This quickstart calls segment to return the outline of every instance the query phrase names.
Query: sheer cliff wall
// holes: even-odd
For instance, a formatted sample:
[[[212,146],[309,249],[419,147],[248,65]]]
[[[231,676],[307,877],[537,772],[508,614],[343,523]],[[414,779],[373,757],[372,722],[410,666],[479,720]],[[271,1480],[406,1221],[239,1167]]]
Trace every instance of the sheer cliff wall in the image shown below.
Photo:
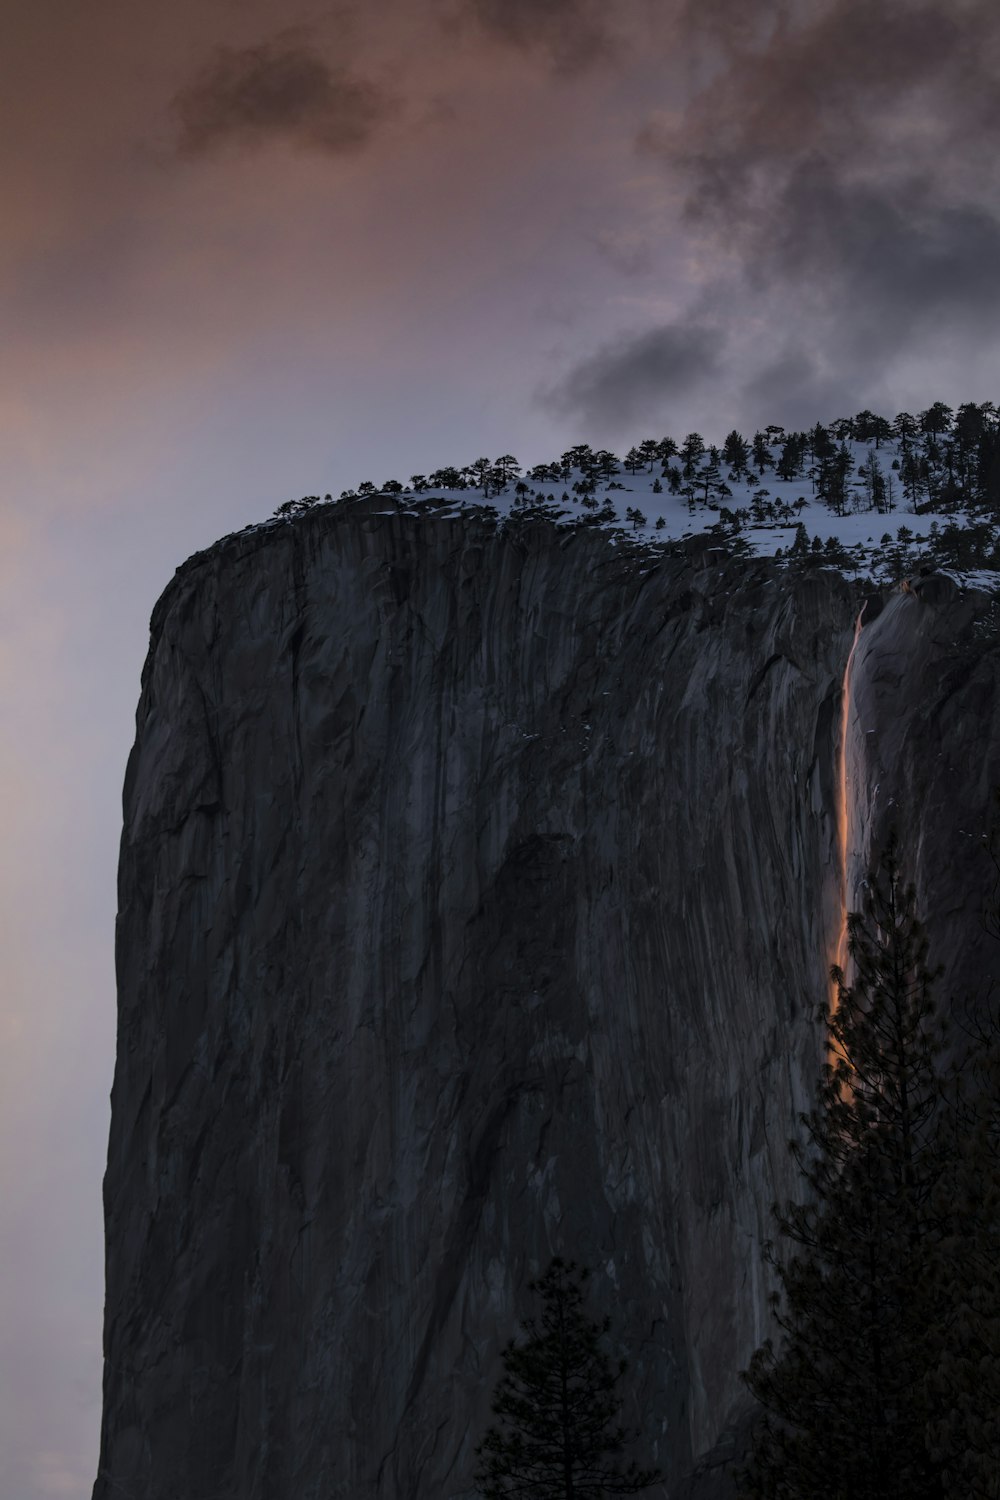
[[[841,903],[835,803],[842,680],[858,602],[841,576],[821,569],[794,579],[770,562],[714,562],[710,553],[641,558],[597,531],[497,530],[484,520],[329,510],[270,531],[232,538],[185,564],[157,606],[125,787],[118,926],[119,1032],[107,1177],[106,1402],[96,1499],[191,1500],[437,1500],[468,1496],[501,1351],[526,1305],[525,1283],[557,1252],[593,1266],[593,1308],[609,1311],[630,1365],[628,1411],[673,1494],[742,1409],[738,1372],[769,1325],[761,1253],[772,1202],[795,1187],[785,1145],[812,1093],[821,1042],[816,1022]],[[934,804],[913,865],[952,933],[970,928],[972,907],[940,864],[951,857],[948,757],[960,759],[968,817],[983,822],[995,761],[995,652],[972,605],[900,596],[863,632],[849,736],[852,818],[867,841],[891,800],[867,773],[869,750],[904,767],[897,797]],[[930,762],[906,728],[936,735]],[[948,741],[948,716],[959,718],[966,741]],[[924,697],[902,709],[915,672]]]

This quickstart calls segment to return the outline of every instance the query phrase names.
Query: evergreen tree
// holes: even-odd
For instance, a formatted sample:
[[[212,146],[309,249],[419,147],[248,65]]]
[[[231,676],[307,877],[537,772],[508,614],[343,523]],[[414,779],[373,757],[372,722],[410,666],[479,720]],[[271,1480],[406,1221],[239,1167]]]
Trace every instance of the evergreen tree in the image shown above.
[[[444,467],[434,471],[429,477],[428,487],[446,489],[460,489],[466,487],[465,471],[460,471],[454,467]]]
[[[940,1045],[923,932],[914,910],[914,892],[904,885],[893,841],[871,875],[863,912],[850,914],[848,928],[853,981],[834,968],[835,997],[823,1008],[829,1049],[814,1110],[803,1118],[808,1143],[792,1148],[803,1174],[804,1198],[775,1213],[781,1234],[793,1247],[787,1260],[770,1253],[781,1289],[775,1303],[782,1342],[777,1350],[769,1340],[755,1353],[744,1379],[765,1410],[741,1484],[743,1496],[772,1500],[945,1500],[941,1471],[927,1438],[941,1412],[926,1378],[933,1322],[941,1315],[941,1288],[925,1276],[943,1238],[938,1196],[955,1159],[948,1148],[938,1064]]]
[[[789,481],[797,477],[801,470],[803,457],[805,450],[805,439],[802,434],[791,433],[784,440],[781,453],[776,466],[776,472],[779,478]]]
[[[750,459],[750,446],[738,431],[734,429],[726,437],[722,451],[722,457],[739,479],[745,471]]]
[[[891,433],[905,449],[919,434],[920,429],[916,418],[911,414],[905,411],[897,414],[892,424]]]
[[[810,453],[817,462],[832,456],[836,450],[836,446],[827,429],[822,424],[817,423],[808,435],[808,444]]]
[[[768,439],[764,433],[757,431],[754,436],[752,445],[753,462],[762,478],[766,468],[773,467],[773,459],[768,444]]]
[[[904,451],[900,472],[904,494],[910,503],[911,509],[915,512],[919,503],[924,483],[924,471],[922,458],[912,449]]]
[[[888,439],[892,433],[892,426],[886,419],[866,409],[854,417],[852,426],[854,439],[859,442],[867,442],[874,441],[876,449],[880,446],[881,442]]]
[[[588,1272],[557,1257],[542,1278],[528,1288],[542,1298],[542,1316],[526,1321],[527,1341],[509,1343],[503,1355],[504,1370],[494,1397],[493,1410],[500,1423],[490,1428],[476,1451],[481,1462],[476,1483],[485,1500],[532,1496],[542,1500],[601,1500],[605,1496],[636,1493],[659,1481],[659,1471],[639,1468],[634,1459],[623,1465],[617,1460],[634,1436],[617,1421],[622,1401],[617,1389],[627,1367],[623,1360],[614,1366],[600,1344],[610,1327],[610,1319],[594,1322],[583,1312]]]
[[[685,438],[679,454],[682,460],[682,471],[684,478],[689,480],[695,475],[701,458],[705,452],[705,444],[700,434],[696,432],[691,432]]]
[[[717,459],[710,456],[709,460],[697,475],[697,481],[702,490],[702,500],[707,506],[711,503],[713,495],[717,494],[722,484],[721,473]]]
[[[468,477],[477,488],[483,488],[484,496],[488,497],[491,480],[494,471],[493,466],[487,457],[479,457],[466,467],[462,474]]]
[[[1000,433],[994,427],[984,432],[978,447],[975,487],[977,500],[996,516],[1000,509]]]
[[[839,515],[845,515],[849,499],[847,481],[852,463],[851,451],[842,440],[839,446],[820,460],[817,488],[819,496]]]
[[[952,409],[942,402],[937,401],[929,408],[920,414],[920,424],[922,432],[935,436],[950,431],[953,414]]]
[[[994,1028],[981,1033],[974,1039],[973,1102],[965,1106],[961,1094],[956,1104],[956,1170],[940,1183],[937,1206],[946,1229],[925,1267],[925,1281],[931,1289],[947,1289],[928,1328],[926,1388],[928,1452],[942,1470],[946,1494],[968,1500],[1000,1500],[1000,1260],[996,1251],[1000,1234],[1000,1036]]]
[[[979,1002],[987,1017],[965,1028],[970,1044],[954,1076],[952,1103],[957,1165],[952,1180],[940,1184],[937,1206],[948,1228],[925,1272],[930,1284],[947,1286],[948,1295],[930,1331],[928,1447],[942,1467],[948,1494],[975,1500],[1000,1500],[1000,1257],[996,1254],[1000,1227],[1000,1015],[992,988]],[[996,817],[982,844],[992,864],[992,887],[985,901],[983,923],[989,935],[1000,941],[1000,828]]]
[[[504,454],[496,460],[493,467],[499,478],[500,489],[505,487],[512,479],[516,479],[521,471],[521,466],[516,458],[510,454]]]
[[[561,464],[563,471],[568,473],[578,468],[585,478],[592,478],[595,472],[593,451],[589,444],[579,444],[568,450],[562,455]]]
[[[886,488],[885,475],[874,449],[870,449],[864,463],[858,468],[858,475],[863,480],[870,508],[883,512],[886,508]]]
[[[799,522],[796,526],[796,531],[794,539],[789,551],[789,556],[800,557],[805,555],[809,550],[809,540],[807,530],[803,522]]]
[[[645,439],[639,445],[639,452],[647,468],[647,472],[652,472],[653,464],[658,461],[659,453],[659,445],[657,441],[653,439]]]

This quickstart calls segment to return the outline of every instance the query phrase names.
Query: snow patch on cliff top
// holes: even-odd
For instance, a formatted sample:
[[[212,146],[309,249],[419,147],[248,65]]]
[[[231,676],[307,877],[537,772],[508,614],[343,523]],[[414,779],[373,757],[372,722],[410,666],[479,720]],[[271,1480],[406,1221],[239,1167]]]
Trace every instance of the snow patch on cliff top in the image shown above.
[[[1000,526],[991,518],[942,503],[916,503],[906,493],[899,473],[905,449],[887,439],[879,443],[849,441],[844,445],[852,460],[841,501],[836,507],[817,494],[816,465],[787,480],[773,468],[750,466],[736,474],[711,449],[679,474],[680,457],[646,464],[633,473],[619,463],[615,472],[597,480],[578,466],[557,474],[558,465],[550,465],[548,478],[517,474],[501,485],[441,487],[361,486],[362,493],[346,492],[333,505],[349,507],[362,501],[377,514],[457,516],[470,511],[493,516],[499,526],[542,519],[564,527],[592,526],[608,531],[623,544],[677,544],[700,536],[730,552],[831,565],[860,578],[886,582],[929,567],[948,566],[961,580],[982,588],[1000,584]],[[278,525],[320,503],[317,496],[281,505],[275,517],[248,530]],[[884,492],[874,499],[864,472],[875,457]]]

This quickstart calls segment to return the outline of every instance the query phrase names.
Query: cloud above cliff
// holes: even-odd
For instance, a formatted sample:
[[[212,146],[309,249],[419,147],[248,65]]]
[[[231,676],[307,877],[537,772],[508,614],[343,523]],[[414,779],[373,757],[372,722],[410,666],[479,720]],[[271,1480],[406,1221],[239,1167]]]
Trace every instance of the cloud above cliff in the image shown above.
[[[995,358],[1000,226],[1000,14],[991,0],[757,0],[682,4],[675,17],[678,52],[685,58],[687,89],[647,114],[635,136],[638,163],[658,170],[666,220],[689,293],[673,321],[664,324],[653,287],[648,298],[655,326],[627,342],[607,342],[572,362],[557,387],[557,397],[584,420],[620,424],[681,388],[724,378],[736,404],[755,411],[769,398],[786,414],[801,410],[803,394],[867,401],[872,391],[891,388],[893,371],[925,360],[929,376],[963,349],[978,358]],[[711,342],[690,336],[706,319],[726,331],[727,365],[712,357]]]
[[[634,350],[606,350],[577,362],[560,387],[582,416],[619,420],[671,389],[669,358],[663,366],[654,351],[685,350],[691,325],[709,307],[714,322],[727,329],[737,403],[757,411],[766,398],[787,414],[802,413],[802,398],[854,401],[887,383],[891,370],[968,350],[985,357],[996,349],[1000,239],[1000,14],[990,0],[965,0],[950,6],[918,0],[843,0],[734,6],[728,0],[684,9],[682,33],[693,55],[701,47],[713,59],[706,83],[677,105],[650,113],[635,137],[640,161],[659,166],[665,194],[679,209],[675,228],[687,239],[693,299],[676,321],[634,341]],[[698,340],[693,344],[693,378],[721,374]]]
[[[993,273],[1000,241],[996,145],[1000,136],[1000,17],[990,0],[965,0],[957,5],[886,0],[840,0],[832,5],[792,7],[778,14],[764,42],[734,46],[724,65],[678,116],[649,119],[638,135],[639,150],[683,186],[683,219],[700,238],[704,251],[739,267],[747,297],[771,295],[825,329],[844,353],[887,360],[934,330],[973,339],[993,336],[980,314],[997,304]]]
[[[680,395],[689,396],[720,370],[724,343],[717,329],[694,322],[657,327],[612,341],[575,365],[561,381],[544,395],[547,403],[555,412],[571,413],[591,429],[626,428],[653,418],[667,401]]]
[[[805,304],[841,321],[841,336],[857,354],[868,358],[899,349],[932,331],[973,338],[988,330],[989,318],[1000,309],[1000,285],[995,270],[1000,261],[1000,219],[991,207],[973,198],[944,202],[938,185],[925,179],[868,184],[847,179],[823,159],[799,162],[782,186],[779,199],[781,218],[773,233],[759,236],[748,259],[748,276],[774,289],[802,285]]]
[[[196,75],[176,93],[171,104],[178,128],[177,141],[181,155],[198,156],[226,145],[255,146],[275,139],[309,149],[337,154],[354,152],[368,144],[393,110],[390,98],[370,81],[330,61],[308,41],[279,39],[243,48],[218,47]]]
[[[524,52],[541,52],[561,70],[574,71],[607,62],[615,53],[615,41],[611,22],[616,10],[595,0],[465,0],[464,12],[488,37]]]

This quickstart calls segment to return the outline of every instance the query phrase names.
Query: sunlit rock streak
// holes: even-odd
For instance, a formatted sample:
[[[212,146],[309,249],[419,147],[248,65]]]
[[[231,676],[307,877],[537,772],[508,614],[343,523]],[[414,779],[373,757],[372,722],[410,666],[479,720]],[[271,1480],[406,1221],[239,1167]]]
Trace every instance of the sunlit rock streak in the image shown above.
[[[838,933],[833,950],[833,964],[845,973],[848,956],[849,857],[851,833],[851,800],[853,792],[852,778],[849,771],[849,735],[852,708],[851,689],[852,670],[862,629],[865,610],[863,605],[856,618],[853,639],[844,670],[841,692],[840,713],[840,727],[837,764],[837,825],[840,887],[840,905]],[[831,981],[831,998],[835,1007],[838,996],[836,981]]]

